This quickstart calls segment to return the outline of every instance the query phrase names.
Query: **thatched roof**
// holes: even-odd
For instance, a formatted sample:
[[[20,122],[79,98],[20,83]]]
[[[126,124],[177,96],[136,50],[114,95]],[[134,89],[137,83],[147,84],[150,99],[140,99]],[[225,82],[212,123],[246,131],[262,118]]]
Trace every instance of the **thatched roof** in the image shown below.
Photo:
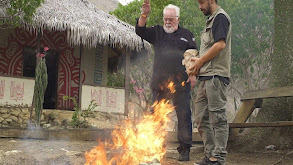
[[[113,11],[118,7],[118,3],[120,3],[116,0],[88,0],[92,3],[99,9],[105,11],[107,13],[111,12],[109,11]]]
[[[42,32],[43,30],[58,31],[67,31],[68,38],[68,42],[72,45],[78,45],[82,44],[88,47],[94,47],[98,44],[108,45],[108,44],[115,48],[126,48],[129,50],[133,50],[138,51],[142,48],[143,42],[142,44],[141,38],[136,35],[135,30],[133,26],[120,20],[113,16],[100,10],[87,0],[45,0],[44,4],[38,8],[31,24],[24,24],[24,28],[30,31],[37,31]],[[150,44],[144,41],[144,46],[150,51]]]

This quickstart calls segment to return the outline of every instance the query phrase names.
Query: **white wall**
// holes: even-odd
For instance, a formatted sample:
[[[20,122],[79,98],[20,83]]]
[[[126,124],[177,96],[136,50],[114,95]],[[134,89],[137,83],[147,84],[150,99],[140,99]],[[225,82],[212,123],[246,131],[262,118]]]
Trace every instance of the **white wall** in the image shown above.
[[[95,100],[94,101],[98,106],[94,109],[97,111],[111,113],[117,113],[124,114],[125,110],[125,90],[123,89],[111,88],[95,86],[83,85],[82,87],[82,91],[81,108],[83,109],[87,109],[90,104],[91,100]]]
[[[92,85],[97,85],[106,86],[107,84],[107,79],[108,59],[108,51],[109,47],[103,46],[104,47],[90,48],[92,49],[85,48],[84,51],[81,61],[82,69],[81,80],[85,79],[84,80],[83,84]],[[75,52],[79,52],[79,48],[75,47]]]
[[[10,105],[11,106],[15,106],[30,107],[32,104],[34,89],[35,81],[34,79],[22,78],[10,77],[0,76],[0,106]]]

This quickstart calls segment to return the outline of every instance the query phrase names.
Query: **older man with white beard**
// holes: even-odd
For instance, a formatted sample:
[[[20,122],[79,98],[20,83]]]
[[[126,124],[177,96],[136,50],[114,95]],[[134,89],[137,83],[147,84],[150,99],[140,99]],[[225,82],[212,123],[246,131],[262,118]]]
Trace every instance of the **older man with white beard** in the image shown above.
[[[192,145],[192,128],[190,104],[190,89],[195,86],[196,82],[195,76],[188,77],[187,73],[185,72],[185,68],[182,64],[183,56],[184,52],[188,49],[197,49],[194,37],[192,33],[186,29],[179,27],[180,15],[180,8],[171,4],[165,7],[163,11],[163,20],[164,24],[163,27],[158,25],[150,27],[146,27],[146,23],[151,9],[149,0],[145,0],[142,7],[142,12],[136,26],[136,34],[153,44],[155,53],[151,86],[153,97],[153,102],[162,100],[163,99],[172,100],[178,119],[178,132],[177,136],[180,145],[177,149],[179,153],[179,161],[189,161],[189,156],[190,148]],[[176,92],[172,93],[168,90],[166,90],[166,86],[170,81],[174,81]],[[185,81],[187,82],[185,86],[180,85]]]

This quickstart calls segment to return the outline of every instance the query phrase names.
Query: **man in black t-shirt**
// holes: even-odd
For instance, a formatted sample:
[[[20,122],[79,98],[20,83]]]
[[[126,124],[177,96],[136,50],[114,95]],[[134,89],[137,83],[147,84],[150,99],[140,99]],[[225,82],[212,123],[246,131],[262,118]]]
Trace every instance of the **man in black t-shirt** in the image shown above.
[[[186,29],[179,27],[179,7],[170,4],[164,8],[163,15],[164,26],[160,26],[146,27],[147,17],[151,10],[149,0],[145,0],[142,9],[142,13],[136,25],[136,34],[153,44],[155,53],[151,86],[153,97],[153,101],[159,101],[163,99],[172,99],[178,119],[178,133],[177,135],[180,146],[177,148],[179,153],[179,161],[189,161],[189,156],[190,148],[192,144],[192,128],[190,104],[190,88],[195,86],[196,80],[195,76],[188,77],[185,71],[185,67],[182,65],[183,53],[188,49],[197,49],[194,38],[192,33]],[[167,88],[169,81],[173,81],[175,86],[176,92],[172,94]],[[182,82],[184,82],[187,81],[186,85],[182,86]]]
[[[197,75],[199,80],[195,102],[195,120],[199,132],[204,143],[205,151],[204,149],[205,157],[201,162],[194,163],[196,165],[224,165],[227,153],[226,149],[228,138],[229,127],[228,126],[226,113],[227,91],[227,86],[229,83],[231,59],[231,20],[228,14],[218,5],[217,0],[198,0],[200,10],[207,16],[206,25],[201,35],[201,43],[200,47],[199,58],[193,58],[194,66],[189,70],[192,70],[194,75]]]

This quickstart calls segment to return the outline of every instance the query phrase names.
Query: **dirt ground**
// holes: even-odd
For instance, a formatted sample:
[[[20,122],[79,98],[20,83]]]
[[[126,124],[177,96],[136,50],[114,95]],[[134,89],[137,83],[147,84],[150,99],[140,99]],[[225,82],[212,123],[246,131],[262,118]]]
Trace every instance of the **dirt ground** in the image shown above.
[[[0,138],[0,165],[81,165],[85,163],[85,159],[84,155],[86,151],[90,151],[93,147],[97,145],[97,142],[93,141],[68,141],[46,140],[26,139],[22,139]],[[263,151],[251,152],[247,152],[243,153],[239,152],[235,149],[228,152],[227,165],[274,165],[272,164],[293,165],[293,156],[292,151],[268,151],[264,149]],[[166,155],[161,161],[161,165],[193,165],[194,162],[199,160],[203,157],[202,152],[202,144],[194,144],[191,154],[191,161],[187,162],[178,162],[176,159],[178,155],[175,149],[176,149],[177,144],[167,144],[168,149]]]
[[[51,139],[51,140],[28,139],[12,138],[0,138],[0,165],[81,165],[85,164],[85,152],[89,151],[99,144],[95,141],[71,141]],[[266,150],[265,148],[256,150],[253,146],[248,147],[248,152],[243,152],[243,147],[239,147],[239,145],[230,145],[234,143],[230,143],[226,165],[293,165],[293,149],[289,150]],[[179,144],[171,143],[167,143],[167,152],[161,162],[162,165],[192,165],[203,158],[203,144],[193,144],[193,147],[191,148],[190,161],[186,162],[180,162],[176,160],[178,156],[176,148]],[[107,116],[100,114],[89,120],[90,124],[98,128],[114,128],[114,127],[120,119],[120,117]],[[64,118],[70,118],[72,114],[69,114],[62,117],[60,121]]]

